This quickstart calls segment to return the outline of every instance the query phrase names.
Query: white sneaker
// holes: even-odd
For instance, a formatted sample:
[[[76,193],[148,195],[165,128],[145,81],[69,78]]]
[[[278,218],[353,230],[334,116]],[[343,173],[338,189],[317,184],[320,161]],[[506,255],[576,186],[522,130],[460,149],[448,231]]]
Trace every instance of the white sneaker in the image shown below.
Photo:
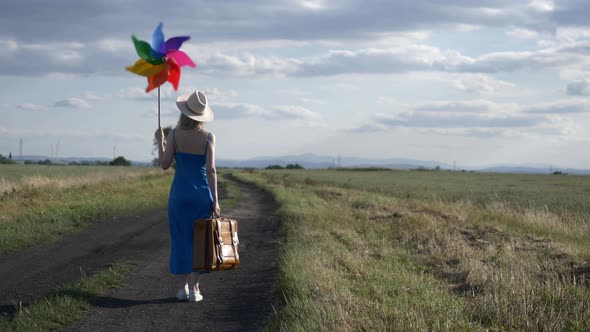
[[[189,297],[189,292],[187,288],[185,288],[180,290],[179,290],[176,296],[178,300],[183,301],[187,301]]]
[[[191,302],[197,302],[203,300],[203,297],[200,292],[190,291],[188,295],[188,301]]]

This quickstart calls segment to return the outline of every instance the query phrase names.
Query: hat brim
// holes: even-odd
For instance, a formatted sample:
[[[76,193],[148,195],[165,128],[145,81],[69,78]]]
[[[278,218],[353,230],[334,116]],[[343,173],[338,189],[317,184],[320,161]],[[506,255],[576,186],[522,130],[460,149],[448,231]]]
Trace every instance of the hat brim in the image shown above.
[[[176,100],[176,104],[179,110],[187,117],[197,121],[204,122],[211,122],[214,118],[214,114],[211,108],[207,105],[202,115],[197,115],[193,114],[186,104],[186,102],[190,95],[184,95],[182,96],[178,96]]]

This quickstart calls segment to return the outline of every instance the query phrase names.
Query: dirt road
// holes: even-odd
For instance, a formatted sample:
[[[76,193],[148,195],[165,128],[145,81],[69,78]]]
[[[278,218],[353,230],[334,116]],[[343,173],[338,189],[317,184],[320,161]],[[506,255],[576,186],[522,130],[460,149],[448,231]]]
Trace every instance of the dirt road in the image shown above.
[[[69,331],[125,330],[146,331],[215,329],[225,331],[257,330],[273,312],[276,279],[277,235],[278,225],[273,217],[274,207],[270,195],[246,185],[240,184],[240,200],[231,211],[222,211],[223,215],[233,217],[239,221],[240,252],[241,264],[237,270],[215,272],[201,277],[201,289],[204,300],[198,303],[178,302],[174,296],[179,288],[178,280],[168,273],[169,236],[166,210],[158,210],[144,216],[130,216],[101,221],[75,234],[69,235],[57,243],[29,249],[13,254],[0,257],[0,311],[10,314],[15,311],[13,301],[26,303],[64,285],[79,279],[82,271],[89,274],[104,268],[114,261],[127,258],[132,258],[141,262],[137,269],[131,273],[125,286],[108,292],[92,301],[93,306],[79,321],[63,329]]]

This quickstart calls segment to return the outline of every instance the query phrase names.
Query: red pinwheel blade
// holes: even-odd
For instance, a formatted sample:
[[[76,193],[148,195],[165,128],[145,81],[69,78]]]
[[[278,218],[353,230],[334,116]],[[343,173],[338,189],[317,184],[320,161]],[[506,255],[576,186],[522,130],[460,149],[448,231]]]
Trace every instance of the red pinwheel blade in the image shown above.
[[[155,75],[150,77],[148,77],[148,86],[145,92],[149,92],[165,83],[168,79],[169,73],[169,69],[170,67],[168,63],[164,63],[164,69]]]
[[[172,59],[181,67],[184,66],[196,67],[196,65],[190,58],[187,54],[182,51],[178,50],[176,51],[169,51],[166,55],[167,58]]]
[[[172,59],[167,59],[167,63],[169,66],[169,74],[167,80],[172,84],[175,91],[178,89],[179,82],[181,73],[181,70],[177,63]]]

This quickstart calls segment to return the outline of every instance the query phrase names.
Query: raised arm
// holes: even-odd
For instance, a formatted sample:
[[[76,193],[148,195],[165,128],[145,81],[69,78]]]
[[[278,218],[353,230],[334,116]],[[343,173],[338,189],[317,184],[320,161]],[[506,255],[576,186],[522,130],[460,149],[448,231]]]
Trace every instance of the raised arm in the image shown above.
[[[209,186],[212,194],[213,200],[213,211],[216,217],[220,217],[220,210],[218,198],[217,183],[217,176],[215,162],[215,136],[212,134],[210,134],[209,145],[207,150],[206,159],[206,167]]]
[[[174,155],[174,139],[173,130],[169,131],[165,149],[164,150],[163,137],[163,133],[160,127],[156,131],[156,138],[158,145],[158,158],[160,166],[163,170],[167,170],[170,166],[172,164],[172,160]]]

